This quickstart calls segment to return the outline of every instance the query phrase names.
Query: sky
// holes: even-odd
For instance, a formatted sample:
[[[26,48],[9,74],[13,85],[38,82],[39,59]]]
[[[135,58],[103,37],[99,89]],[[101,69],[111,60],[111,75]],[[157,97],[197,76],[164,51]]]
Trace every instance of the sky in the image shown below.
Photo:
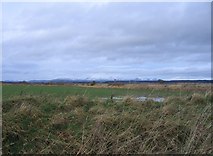
[[[109,3],[105,2],[97,3],[84,2],[78,3],[48,3],[3,3],[2,18],[2,30],[3,34],[2,43],[2,80],[38,80],[62,78],[77,79],[160,79],[166,80],[185,79],[211,79],[211,3],[147,3],[143,2],[133,3]]]

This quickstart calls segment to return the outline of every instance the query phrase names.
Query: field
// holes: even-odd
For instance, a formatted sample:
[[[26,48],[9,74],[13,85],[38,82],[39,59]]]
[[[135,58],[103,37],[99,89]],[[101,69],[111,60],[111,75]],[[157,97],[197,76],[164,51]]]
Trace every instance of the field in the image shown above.
[[[3,85],[3,99],[7,99],[14,96],[25,95],[51,95],[55,97],[64,98],[67,96],[74,95],[83,95],[91,98],[102,97],[110,97],[112,94],[116,96],[151,96],[155,97],[182,96],[187,96],[191,95],[195,92],[200,94],[204,94],[211,89],[209,84],[201,84],[203,85],[195,84],[175,84],[171,85],[159,84],[127,84],[123,86],[109,86],[105,84],[102,84],[91,87],[92,86],[82,85],[37,85],[15,84],[17,85],[5,84],[7,85]]]
[[[93,86],[80,84],[66,85],[41,85],[37,84],[33,85],[25,84],[2,84],[3,130],[3,154],[47,154],[51,153],[56,154],[66,153],[79,154],[145,154],[155,153],[210,154],[213,152],[211,136],[212,128],[211,108],[212,96],[210,84],[127,84],[119,86],[112,86],[105,84],[97,84]],[[152,100],[140,101],[135,99],[140,96],[151,97],[165,97],[164,102],[157,102]],[[122,100],[115,100],[114,97],[122,97]]]

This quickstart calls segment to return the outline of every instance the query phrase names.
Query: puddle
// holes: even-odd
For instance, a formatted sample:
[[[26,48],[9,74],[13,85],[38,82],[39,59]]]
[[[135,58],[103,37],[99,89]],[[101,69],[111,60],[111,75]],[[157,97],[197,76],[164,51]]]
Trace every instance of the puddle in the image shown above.
[[[142,96],[138,97],[132,98],[137,100],[140,101],[153,100],[153,101],[158,102],[162,102],[166,99],[162,97],[154,97],[156,98],[152,97],[154,98],[149,97]],[[121,100],[125,97],[113,97],[113,100]],[[106,100],[110,98],[100,98]]]
[[[141,101],[152,100],[156,102],[163,102],[165,98],[160,97],[150,98],[142,96],[140,97],[136,97],[137,100]]]

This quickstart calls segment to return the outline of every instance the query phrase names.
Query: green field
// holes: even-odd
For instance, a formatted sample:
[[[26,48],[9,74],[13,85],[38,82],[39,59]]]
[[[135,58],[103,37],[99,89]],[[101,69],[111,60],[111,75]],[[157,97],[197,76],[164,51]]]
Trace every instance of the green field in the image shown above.
[[[91,98],[102,97],[110,97],[111,95],[118,96],[145,96],[158,97],[179,96],[186,96],[191,95],[195,92],[193,91],[175,90],[161,89],[155,88],[141,89],[137,89],[131,88],[133,89],[123,88],[104,88],[86,87],[70,85],[59,85],[55,86],[39,85],[3,85],[2,90],[3,88],[3,99],[7,99],[13,97],[13,96],[28,95],[51,95],[54,97],[65,98],[63,97],[74,95],[83,95]],[[206,92],[197,92],[203,94]]]
[[[213,100],[212,94],[208,87],[202,85],[196,86],[191,86],[180,89],[176,86],[168,86],[166,90],[164,86],[157,85],[155,86],[132,86],[130,90],[124,86],[123,88],[97,87],[89,87],[62,85],[55,86],[39,85],[7,85],[3,84],[3,115],[3,154],[178,154],[212,154],[213,151],[211,139],[212,135],[211,104]],[[163,102],[156,102],[151,100],[143,101],[137,101],[134,96],[166,97]],[[110,99],[111,94],[118,96],[125,96],[122,100],[118,101]],[[95,97],[110,97],[103,101]]]

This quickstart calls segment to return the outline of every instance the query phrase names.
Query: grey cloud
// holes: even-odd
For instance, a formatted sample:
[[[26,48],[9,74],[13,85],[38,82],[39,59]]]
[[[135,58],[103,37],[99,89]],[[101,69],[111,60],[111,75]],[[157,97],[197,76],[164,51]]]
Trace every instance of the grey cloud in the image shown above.
[[[89,77],[93,78],[104,77],[136,78],[137,77],[145,78],[162,77],[166,79],[171,79],[176,77],[194,79],[201,78],[205,78],[209,79],[211,50],[210,41],[211,12],[210,3],[110,3],[103,5],[98,5],[94,3],[25,3],[9,4],[5,3],[3,6],[3,71],[4,79],[13,79],[17,74],[19,79],[40,79],[63,77],[84,78]],[[35,66],[28,66],[28,64],[35,64]],[[167,71],[163,69],[170,67]],[[191,69],[190,72],[186,67]]]

